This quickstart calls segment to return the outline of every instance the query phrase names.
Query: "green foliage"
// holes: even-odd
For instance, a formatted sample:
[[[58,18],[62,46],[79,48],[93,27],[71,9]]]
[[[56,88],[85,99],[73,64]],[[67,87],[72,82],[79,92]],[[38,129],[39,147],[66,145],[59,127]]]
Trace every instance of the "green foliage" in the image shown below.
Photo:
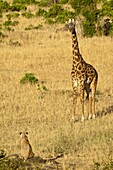
[[[94,36],[96,32],[95,29],[95,25],[94,24],[90,22],[85,20],[83,23],[83,28],[84,36],[90,37]]]
[[[16,21],[13,21],[10,20],[6,21],[2,24],[5,26],[15,26],[20,22]]]
[[[47,12],[43,9],[39,8],[37,12],[36,11],[36,16],[46,16]]]
[[[35,17],[33,16],[35,15],[30,12],[23,12],[22,15],[23,16],[27,18],[30,18]]]
[[[0,38],[4,37],[3,36],[3,33],[1,29],[0,31]]]
[[[18,12],[22,10],[27,10],[27,9],[26,5],[22,4],[17,4],[19,3],[15,4],[12,4],[11,8],[10,6],[11,11],[18,11]]]
[[[70,0],[70,3],[73,8],[74,8],[77,13],[77,14],[81,13],[82,10],[87,9],[91,9],[92,8],[92,4],[96,4],[94,2],[94,0],[80,0],[74,1],[76,0]]]
[[[8,26],[4,28],[6,29],[4,30],[8,30],[10,33],[10,31],[14,31],[14,29],[12,27]]]
[[[108,16],[113,18],[113,0],[109,0],[111,1],[107,1],[102,5],[101,14],[103,16]]]
[[[82,11],[82,13],[86,20],[90,22],[97,22],[100,17],[101,13],[100,15],[100,10],[96,9],[91,12],[90,10],[86,9]]]
[[[55,4],[51,6],[46,16],[46,17],[51,18],[49,17],[53,18],[62,13],[63,9],[61,5],[59,5]]]
[[[0,8],[2,11],[6,11],[7,12],[10,8],[10,4],[8,2],[1,0],[0,1]]]
[[[16,3],[21,4],[35,4],[37,2],[34,0],[13,0],[13,4],[18,4]]]
[[[10,20],[12,19],[10,18],[15,18],[19,17],[20,14],[16,12],[12,12],[14,13],[10,13],[6,15],[7,19]]]
[[[56,22],[59,23],[64,23],[70,18],[75,18],[76,16],[76,14],[72,12],[65,10],[63,10],[61,14],[59,14],[56,18]]]
[[[50,24],[59,23],[66,23],[64,22],[70,18],[73,18],[77,15],[75,13],[67,11],[68,10],[64,10],[62,6],[58,4],[55,4],[51,6],[48,12],[44,15],[46,19],[46,22]]]
[[[52,18],[46,18],[46,23],[51,25],[56,23],[56,20]]]
[[[2,12],[0,8],[0,18],[2,18]]]
[[[27,73],[23,76],[25,77],[22,77],[21,81],[20,79],[20,83],[25,84],[25,83],[29,83],[34,84],[38,82],[38,80],[34,75],[33,73]]]
[[[39,82],[38,78],[33,75],[35,74],[31,73],[27,73],[21,78],[20,83],[23,84],[29,83],[32,84],[36,84],[37,90],[42,91],[40,92],[44,91],[47,91],[48,90],[44,84],[44,82]],[[42,95],[41,96],[42,98]]]
[[[69,0],[59,0],[60,5],[61,4],[65,4],[69,2]]]
[[[11,20],[7,20],[9,21],[6,21],[2,24],[5,26],[10,26],[11,24]]]
[[[95,23],[97,23],[100,17],[100,10],[96,9],[94,9],[91,13],[90,10],[86,9],[85,8],[82,12],[82,13],[85,18],[82,24],[83,24],[83,28],[84,36],[91,37],[95,35],[96,33],[95,27]]]
[[[42,7],[43,7],[51,5],[50,0],[42,0],[37,4]]]

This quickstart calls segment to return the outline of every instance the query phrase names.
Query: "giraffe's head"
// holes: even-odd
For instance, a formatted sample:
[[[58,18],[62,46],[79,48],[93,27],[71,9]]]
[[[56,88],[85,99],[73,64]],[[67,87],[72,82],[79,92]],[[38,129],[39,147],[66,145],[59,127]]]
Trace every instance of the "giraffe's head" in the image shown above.
[[[65,26],[70,32],[74,32],[72,31],[75,30],[75,23],[74,19],[69,19],[68,23],[67,21]]]

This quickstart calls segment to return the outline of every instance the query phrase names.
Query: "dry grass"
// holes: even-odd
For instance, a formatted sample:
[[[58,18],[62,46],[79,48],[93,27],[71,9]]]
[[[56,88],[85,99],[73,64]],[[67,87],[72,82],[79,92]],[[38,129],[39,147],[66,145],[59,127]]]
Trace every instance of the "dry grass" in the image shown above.
[[[81,108],[78,100],[78,114],[76,115],[78,122],[73,123],[71,122],[72,110],[72,90],[70,73],[72,64],[71,45],[71,35],[67,32],[60,31],[56,33],[56,29],[64,26],[58,26],[56,25],[52,26],[44,25],[42,30],[25,31],[24,28],[30,24],[39,24],[43,20],[33,19],[26,20],[28,19],[21,18],[15,32],[7,33],[8,37],[3,40],[4,42],[0,43],[0,101],[0,127],[1,131],[0,136],[0,148],[6,150],[8,154],[19,153],[18,140],[19,142],[19,132],[27,129],[29,133],[29,138],[35,154],[44,157],[53,156],[61,152],[65,153],[65,157],[59,160],[63,169],[72,169],[72,165],[78,169],[76,170],[91,170],[91,167],[94,161],[99,161],[99,162],[108,160],[113,157],[113,152],[112,145],[113,147],[112,136],[113,128],[112,124],[113,120],[113,56],[112,58],[113,50],[113,39],[104,37],[100,38],[95,37],[91,39],[83,38],[79,38],[80,50],[84,57],[85,61],[92,64],[97,70],[99,75],[98,90],[98,94],[96,97],[96,109],[99,116],[96,120],[87,121],[84,123],[79,122]],[[24,85],[20,84],[20,80],[24,74],[29,72],[34,73],[40,80],[44,80],[48,91],[43,93],[43,95],[37,90],[35,85],[26,84]],[[22,46],[16,46],[9,44],[10,40],[19,42]],[[87,107],[85,110],[87,115]]]

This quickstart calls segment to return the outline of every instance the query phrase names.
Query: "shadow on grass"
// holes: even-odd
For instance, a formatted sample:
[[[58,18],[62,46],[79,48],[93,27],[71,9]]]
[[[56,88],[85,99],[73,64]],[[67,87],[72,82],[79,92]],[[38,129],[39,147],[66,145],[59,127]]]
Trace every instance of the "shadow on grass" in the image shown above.
[[[58,158],[62,157],[63,155],[58,156],[54,158],[52,158],[44,159],[39,156],[28,159],[25,163],[23,159],[18,156],[20,155],[14,154],[6,157],[4,157],[0,158],[0,170],[22,170],[26,169],[31,170],[36,170],[34,169],[43,170],[41,169],[46,170],[54,170],[52,169],[56,170],[60,167],[62,166],[55,160]]]

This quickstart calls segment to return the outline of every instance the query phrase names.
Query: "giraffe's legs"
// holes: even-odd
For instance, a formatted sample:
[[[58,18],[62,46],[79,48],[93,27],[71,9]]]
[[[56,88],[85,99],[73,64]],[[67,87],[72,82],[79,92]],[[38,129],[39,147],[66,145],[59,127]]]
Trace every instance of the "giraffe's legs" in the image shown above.
[[[89,95],[89,108],[88,119],[90,120],[92,117],[92,92],[90,92]]]
[[[90,118],[95,119],[96,118],[95,111],[95,96],[97,83],[97,79],[96,81],[95,77],[91,84],[91,92],[89,94],[89,112],[88,119],[92,119]]]
[[[91,118],[94,119],[96,118],[95,111],[95,93],[92,89],[92,92],[90,92],[89,97],[89,113],[88,118],[90,121]]]
[[[82,107],[82,116],[81,120],[83,123],[85,119],[84,114],[84,85],[83,83],[80,87],[80,99]]]
[[[76,109],[77,99],[77,87],[75,85],[73,88],[73,113],[72,120],[75,120]]]
[[[94,84],[94,87],[92,89],[92,118],[95,119],[96,118],[95,109],[95,98],[96,88]]]

